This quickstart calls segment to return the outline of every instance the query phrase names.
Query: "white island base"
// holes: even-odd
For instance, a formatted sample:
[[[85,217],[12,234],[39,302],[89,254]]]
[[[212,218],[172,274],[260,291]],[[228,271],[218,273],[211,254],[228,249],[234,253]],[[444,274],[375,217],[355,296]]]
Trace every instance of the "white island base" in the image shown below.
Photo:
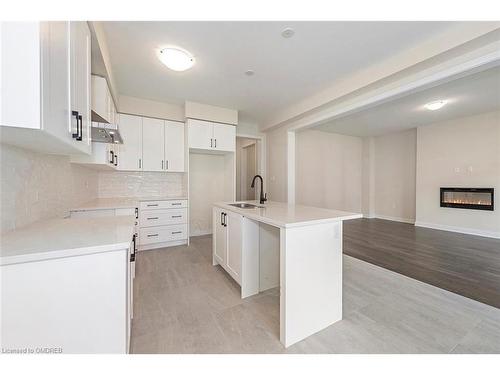
[[[264,208],[242,209],[231,206],[227,203],[217,203],[213,210],[213,265],[219,264],[240,284],[242,299],[274,287],[280,286],[280,341],[286,348],[342,319],[342,220],[360,218],[359,214],[272,202],[264,204]]]

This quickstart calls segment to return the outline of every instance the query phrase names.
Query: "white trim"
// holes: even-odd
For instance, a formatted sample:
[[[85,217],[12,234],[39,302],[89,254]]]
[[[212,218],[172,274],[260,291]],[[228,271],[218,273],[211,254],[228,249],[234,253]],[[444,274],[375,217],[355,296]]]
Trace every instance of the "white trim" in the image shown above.
[[[190,237],[194,237],[206,235],[211,235],[212,233],[212,229],[206,229],[204,230],[197,230],[193,231],[193,229],[190,234]]]
[[[295,176],[296,172],[295,160],[296,156],[296,149],[295,145],[296,135],[294,131],[289,131],[287,134],[287,200],[288,204],[295,204],[295,197],[296,199],[295,190],[295,186],[296,180]]]
[[[404,223],[415,224],[415,219],[413,219],[397,217],[382,215],[375,214],[370,218],[374,218],[386,220],[400,222]]]
[[[477,229],[460,227],[431,223],[415,221],[415,226],[434,229],[447,231],[479,236],[493,238],[500,238],[500,232],[490,231],[486,231]]]

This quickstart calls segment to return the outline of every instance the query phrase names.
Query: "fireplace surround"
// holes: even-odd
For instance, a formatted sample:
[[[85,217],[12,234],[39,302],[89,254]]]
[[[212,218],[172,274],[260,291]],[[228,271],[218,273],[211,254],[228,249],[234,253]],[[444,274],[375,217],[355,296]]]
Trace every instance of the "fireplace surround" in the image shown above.
[[[485,210],[494,211],[494,188],[472,188],[450,187],[440,187],[440,206],[442,207],[468,209]]]

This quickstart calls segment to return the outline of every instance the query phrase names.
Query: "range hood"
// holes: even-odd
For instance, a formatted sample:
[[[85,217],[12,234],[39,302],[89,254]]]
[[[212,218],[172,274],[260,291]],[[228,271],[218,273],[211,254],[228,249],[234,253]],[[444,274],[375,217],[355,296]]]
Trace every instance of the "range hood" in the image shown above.
[[[109,143],[122,144],[123,141],[119,132],[118,126],[117,124],[113,124],[97,122],[92,122],[91,133],[91,138],[92,142]]]

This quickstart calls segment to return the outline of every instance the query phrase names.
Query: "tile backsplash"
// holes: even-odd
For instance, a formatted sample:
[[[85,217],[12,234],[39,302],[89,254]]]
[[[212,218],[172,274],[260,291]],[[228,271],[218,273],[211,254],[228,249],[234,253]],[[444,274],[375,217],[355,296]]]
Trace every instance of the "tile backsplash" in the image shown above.
[[[0,144],[0,155],[1,203],[0,211],[1,221],[1,233],[10,230],[27,225],[39,220],[55,217],[63,217],[67,215],[69,209],[97,197],[98,175],[97,171],[70,163],[68,156],[41,154],[5,144]]]
[[[149,196],[153,197],[170,196],[174,197],[179,196],[185,196],[187,193],[187,185],[186,174],[182,173],[143,172],[108,171],[100,171],[98,181],[98,198]]]

